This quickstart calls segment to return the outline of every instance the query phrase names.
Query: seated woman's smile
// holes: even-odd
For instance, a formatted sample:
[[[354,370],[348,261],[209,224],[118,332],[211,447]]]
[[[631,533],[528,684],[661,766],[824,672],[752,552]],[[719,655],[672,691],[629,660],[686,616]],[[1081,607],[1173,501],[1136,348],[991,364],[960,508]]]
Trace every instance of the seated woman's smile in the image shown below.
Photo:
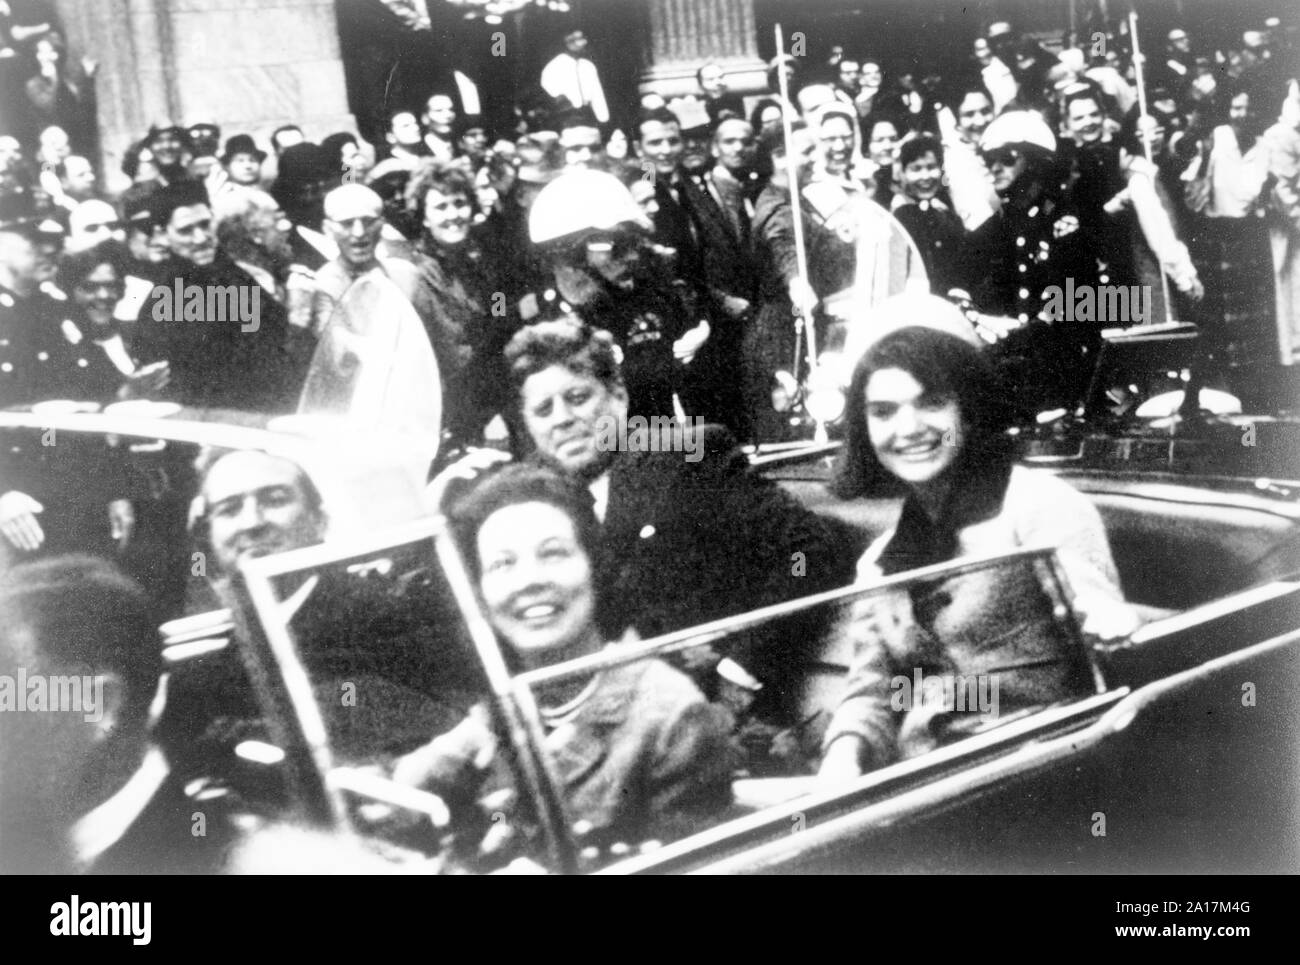
[[[961,416],[957,399],[927,391],[910,373],[898,368],[888,368],[873,373],[867,384],[865,401],[869,436],[883,467],[904,482],[914,486],[923,486],[938,481],[955,462],[962,445]]]
[[[559,508],[539,501],[503,507],[484,520],[476,539],[482,566],[481,591],[491,622],[526,664],[539,665],[597,650],[604,645],[594,623],[595,603],[590,562],[580,545],[571,519]]]

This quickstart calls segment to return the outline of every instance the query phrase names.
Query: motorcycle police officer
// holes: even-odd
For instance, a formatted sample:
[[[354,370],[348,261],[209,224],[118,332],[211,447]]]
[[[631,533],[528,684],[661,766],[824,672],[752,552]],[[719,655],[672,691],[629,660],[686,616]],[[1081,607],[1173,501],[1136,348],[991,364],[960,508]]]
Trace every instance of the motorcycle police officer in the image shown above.
[[[992,121],[979,144],[1002,202],[1001,209],[970,234],[971,263],[983,266],[983,278],[971,294],[978,311],[1006,319],[1002,327],[1014,330],[996,347],[1019,407],[1025,415],[1063,404],[1072,408],[1083,396],[1100,340],[1099,328],[1091,322],[1047,318],[1044,311],[1055,291],[1080,290],[1099,283],[1098,242],[1092,232],[1066,204],[1056,159],[1056,137],[1038,114],[1030,111],[1008,111]]]
[[[609,330],[622,353],[622,369],[633,416],[673,416],[675,395],[682,389],[683,366],[688,365],[710,334],[707,322],[693,323],[692,314],[649,241],[650,226],[628,189],[613,175],[593,170],[568,171],[542,189],[529,215],[530,238],[550,260],[556,286],[523,301],[525,323],[575,314],[594,327]]]

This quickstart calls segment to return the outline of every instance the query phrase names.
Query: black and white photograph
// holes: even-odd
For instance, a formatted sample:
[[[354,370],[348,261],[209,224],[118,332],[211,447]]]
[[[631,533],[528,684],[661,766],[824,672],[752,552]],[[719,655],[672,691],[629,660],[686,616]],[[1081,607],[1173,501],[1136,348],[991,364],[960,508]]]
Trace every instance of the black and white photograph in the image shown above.
[[[38,930],[150,944],[150,909],[99,904],[86,875],[1183,875],[1199,888],[1115,887],[1092,924],[1113,936],[1250,937],[1251,900],[1214,876],[1300,874],[1300,6],[1282,0],[0,0],[0,874],[61,876],[70,883]]]

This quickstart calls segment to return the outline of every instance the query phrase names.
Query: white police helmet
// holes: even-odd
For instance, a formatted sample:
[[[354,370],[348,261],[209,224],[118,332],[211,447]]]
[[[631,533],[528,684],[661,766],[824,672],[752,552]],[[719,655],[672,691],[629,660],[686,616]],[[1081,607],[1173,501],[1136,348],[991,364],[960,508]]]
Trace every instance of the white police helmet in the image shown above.
[[[1055,154],[1057,148],[1056,139],[1046,122],[1035,111],[1015,110],[998,115],[987,127],[980,141],[980,152],[988,152],[1002,148],[1036,148],[1049,154]]]
[[[651,225],[626,186],[610,173],[589,169],[575,169],[564,173],[543,188],[532,205],[529,216],[529,235],[533,243],[542,244],[587,231],[606,231],[625,226],[651,230]]]

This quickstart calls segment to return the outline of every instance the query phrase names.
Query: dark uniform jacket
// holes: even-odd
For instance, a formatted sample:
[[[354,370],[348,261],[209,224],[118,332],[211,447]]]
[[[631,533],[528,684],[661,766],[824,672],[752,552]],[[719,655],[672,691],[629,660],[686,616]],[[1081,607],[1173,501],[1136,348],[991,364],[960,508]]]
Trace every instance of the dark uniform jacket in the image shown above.
[[[46,538],[42,553],[77,551],[108,554],[112,552],[107,510],[108,502],[131,495],[124,459],[100,437],[51,429],[11,430],[0,435],[0,493],[15,491],[28,494],[45,508],[38,518]],[[27,299],[0,286],[0,407],[21,406],[51,400],[109,402],[122,378],[102,350],[91,342],[83,328],[71,320],[68,301],[41,290]]]
[[[892,212],[916,244],[924,262],[932,293],[944,297],[953,288],[969,288],[973,273],[967,254],[966,231],[960,219],[948,204],[936,199],[928,202],[903,201],[895,203]]]
[[[1053,295],[1052,287],[1065,291],[1070,280],[1076,289],[1099,284],[1098,247],[1095,234],[1066,207],[1048,199],[1033,205],[1007,204],[971,233],[969,241],[970,262],[984,274],[971,293],[977,308],[984,313],[1014,318],[1025,325],[997,345],[995,352],[1016,408],[1022,416],[1058,406],[1073,406],[1084,394],[1100,341],[1100,326],[1093,321],[1035,321]]]
[[[103,351],[91,342],[86,329],[73,320],[74,309],[60,291],[59,298],[47,291],[39,291],[25,299],[0,285],[0,408],[58,399],[106,402],[123,380]]]
[[[592,328],[608,330],[622,353],[621,370],[629,398],[629,415],[671,417],[674,412],[672,396],[682,389],[682,366],[674,358],[673,343],[695,324],[681,289],[664,276],[665,266],[647,253],[630,292],[602,284],[584,304],[573,305],[566,301],[552,288],[536,293],[524,314],[524,323],[529,324],[575,315]]]

